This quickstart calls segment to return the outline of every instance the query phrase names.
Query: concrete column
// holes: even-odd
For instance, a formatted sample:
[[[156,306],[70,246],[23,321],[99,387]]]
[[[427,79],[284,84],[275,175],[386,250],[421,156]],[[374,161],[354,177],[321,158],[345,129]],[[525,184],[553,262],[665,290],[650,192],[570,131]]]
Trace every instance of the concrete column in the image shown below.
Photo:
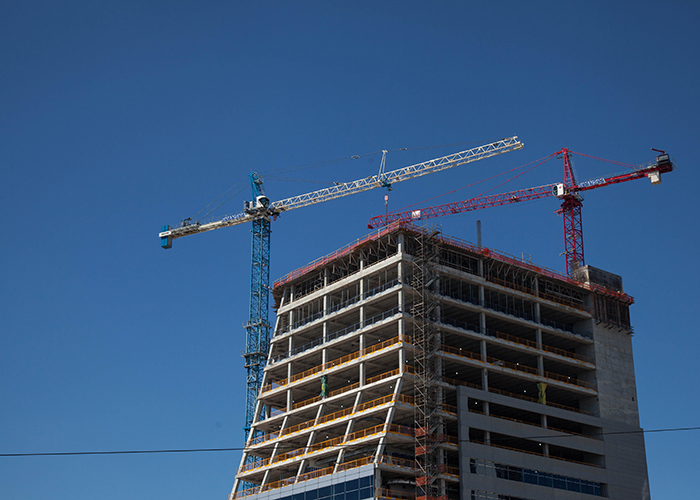
[[[365,384],[365,361],[359,363],[359,384],[362,388]],[[365,335],[361,334],[359,337],[359,343],[358,350],[361,354],[365,348]]]
[[[479,291],[478,295],[479,299],[479,304],[481,307],[485,307],[485,292],[484,287],[483,285],[479,285]]]
[[[384,453],[386,446],[386,436],[383,436],[380,440],[377,449],[375,457],[374,463],[378,463],[379,459]],[[392,406],[387,413],[384,425],[384,429],[388,430],[393,420],[394,415],[395,411],[395,406]],[[395,398],[400,394],[402,385],[402,379],[399,379],[396,383],[393,394],[394,398]]]
[[[315,424],[317,424],[323,415],[325,407],[325,403],[322,402],[319,406],[315,420],[314,419]]]
[[[483,370],[482,368],[482,390],[487,391],[488,391],[488,370],[484,368]]]
[[[359,288],[360,300],[363,300],[366,289],[365,284],[365,278],[359,278]],[[359,309],[359,313],[360,317],[359,320],[361,329],[364,325],[365,317],[365,309],[363,304]],[[363,262],[361,259],[360,264],[360,269],[363,270]]]
[[[484,312],[480,312],[479,318],[480,322],[479,329],[480,329],[480,333],[485,334],[487,329],[486,322],[486,315]]]
[[[544,376],[544,358],[540,354],[537,358],[537,362],[538,374],[540,376]],[[538,349],[542,350],[542,330],[538,328],[536,331],[536,340]],[[536,311],[538,312],[539,308],[537,307]]]
[[[485,276],[484,275],[484,268],[483,261],[484,260],[480,259],[478,261],[478,275],[481,277]]]
[[[480,349],[481,359],[483,362],[487,362],[487,345],[485,340],[481,340],[480,343]]]
[[[548,428],[547,415],[542,414],[540,415],[541,419],[541,424],[543,428]],[[542,452],[545,456],[549,456],[549,444],[547,443],[542,443]]]

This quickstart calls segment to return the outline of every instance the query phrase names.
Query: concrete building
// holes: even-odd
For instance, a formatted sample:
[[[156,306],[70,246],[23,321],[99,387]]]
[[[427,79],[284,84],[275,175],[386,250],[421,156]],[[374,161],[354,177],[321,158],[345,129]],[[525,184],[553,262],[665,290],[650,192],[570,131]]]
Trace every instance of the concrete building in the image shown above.
[[[255,419],[231,495],[232,499],[361,500],[366,498],[527,500],[605,498],[630,500],[648,498],[648,481],[643,437],[639,426],[628,308],[634,300],[623,292],[620,277],[589,267],[577,270],[578,281],[507,255],[422,228],[403,224],[379,230],[278,280],[273,291],[277,317]]]

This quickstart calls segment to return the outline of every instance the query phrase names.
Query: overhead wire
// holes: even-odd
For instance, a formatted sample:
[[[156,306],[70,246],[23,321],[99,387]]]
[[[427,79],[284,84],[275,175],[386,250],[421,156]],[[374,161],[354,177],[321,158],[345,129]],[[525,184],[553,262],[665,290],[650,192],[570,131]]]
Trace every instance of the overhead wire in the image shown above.
[[[242,180],[227,190],[218,197],[211,202],[205,207],[194,215],[191,219],[196,219],[197,222],[201,221],[202,219],[210,214],[245,188],[244,180]],[[215,203],[220,199],[231,191],[240,186],[240,188],[235,191],[213,208],[197,219],[197,216],[203,212],[208,208]]]
[[[638,167],[634,165],[616,161],[593,156],[582,153],[576,152],[571,151],[571,153],[581,156],[596,160],[613,164],[621,166],[626,168],[633,169],[637,169]]]
[[[93,455],[110,455],[143,454],[186,453],[213,452],[238,451],[253,451],[249,448],[245,447],[229,447],[225,448],[207,448],[173,449],[137,450],[84,451],[76,452],[48,452],[26,453],[0,453],[0,457],[27,457],[50,456],[70,456]],[[628,431],[617,431],[603,432],[591,436],[596,437],[616,435],[645,434],[675,432],[696,431],[700,430],[700,426],[690,427],[666,428],[644,430],[644,429]],[[554,436],[549,435],[513,437],[507,435],[503,438],[497,437],[496,440],[505,441],[519,439],[546,439],[550,440],[559,438],[582,437],[573,433],[564,435]],[[277,450],[298,449],[298,448],[285,447],[281,446]],[[460,443],[473,442],[467,439],[459,439]],[[260,447],[255,450],[262,450]]]

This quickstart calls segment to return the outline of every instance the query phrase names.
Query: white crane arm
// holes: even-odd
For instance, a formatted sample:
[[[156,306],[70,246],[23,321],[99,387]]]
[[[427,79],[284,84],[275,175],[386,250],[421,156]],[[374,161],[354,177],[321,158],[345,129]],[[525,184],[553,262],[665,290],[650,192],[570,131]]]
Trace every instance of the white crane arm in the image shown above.
[[[380,187],[384,187],[413,178],[447,169],[464,164],[522,148],[523,144],[514,137],[509,138],[468,150],[388,172],[382,175],[376,175],[297,196],[274,202],[270,206],[271,210],[278,213],[345,196]]]
[[[518,140],[517,135],[475,148],[381,174],[323,189],[271,203],[268,208],[251,213],[241,213],[225,217],[219,221],[203,224],[184,224],[180,227],[166,230],[158,234],[160,238],[174,239],[189,235],[249,222],[261,217],[275,216],[283,212],[381,187],[388,187],[395,183],[498,155],[507,152],[523,148],[523,144]]]

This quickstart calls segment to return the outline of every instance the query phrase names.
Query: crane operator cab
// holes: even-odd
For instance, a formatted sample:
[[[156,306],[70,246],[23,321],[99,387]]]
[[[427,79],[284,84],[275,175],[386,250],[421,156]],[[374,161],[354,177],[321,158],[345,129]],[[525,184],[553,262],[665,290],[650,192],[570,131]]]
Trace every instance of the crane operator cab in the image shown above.
[[[270,207],[270,201],[268,197],[264,195],[258,195],[254,201],[244,201],[244,212],[251,215],[259,213],[264,211]]]

